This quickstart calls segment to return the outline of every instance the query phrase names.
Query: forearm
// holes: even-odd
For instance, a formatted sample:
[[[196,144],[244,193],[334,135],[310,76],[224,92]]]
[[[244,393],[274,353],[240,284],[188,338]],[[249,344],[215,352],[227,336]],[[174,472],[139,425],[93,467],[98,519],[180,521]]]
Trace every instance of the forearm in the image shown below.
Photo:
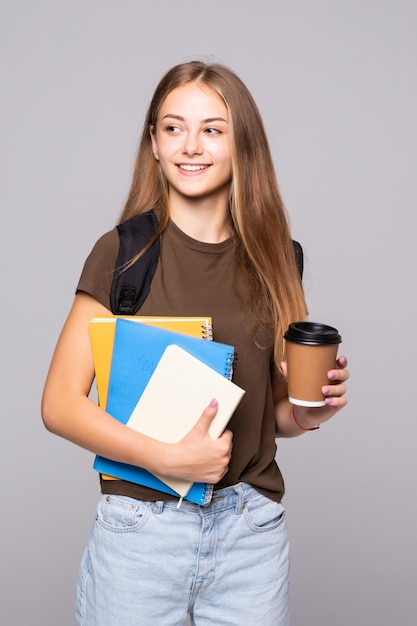
[[[178,443],[165,443],[148,437],[122,424],[101,409],[84,394],[69,392],[56,393],[54,389],[50,390],[47,384],[42,403],[42,415],[46,428],[51,432],[103,457],[144,468],[151,472],[198,482],[216,483],[225,475],[230,460],[232,434],[226,430],[219,439],[211,439],[208,428],[218,408],[208,406],[194,428]],[[179,408],[173,408],[172,419],[175,419],[175,411]]]
[[[95,454],[117,461],[143,467],[151,471],[163,471],[167,469],[161,461],[167,458],[167,449],[168,445],[149,438],[127,427],[116,420],[99,407],[87,397],[82,395],[76,395],[66,398],[61,396],[59,404],[49,397],[46,391],[42,404],[42,415],[45,426],[49,431],[74,443],[86,449]]]

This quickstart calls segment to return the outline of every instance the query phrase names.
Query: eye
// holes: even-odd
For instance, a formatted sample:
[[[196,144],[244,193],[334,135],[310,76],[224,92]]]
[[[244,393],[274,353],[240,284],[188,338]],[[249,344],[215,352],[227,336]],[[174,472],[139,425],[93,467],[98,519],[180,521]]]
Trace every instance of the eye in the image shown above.
[[[172,124],[169,124],[165,126],[165,129],[168,133],[175,134],[179,133],[181,129],[177,126]]]
[[[219,129],[214,127],[209,127],[205,129],[205,132],[208,134],[220,134],[223,132]]]

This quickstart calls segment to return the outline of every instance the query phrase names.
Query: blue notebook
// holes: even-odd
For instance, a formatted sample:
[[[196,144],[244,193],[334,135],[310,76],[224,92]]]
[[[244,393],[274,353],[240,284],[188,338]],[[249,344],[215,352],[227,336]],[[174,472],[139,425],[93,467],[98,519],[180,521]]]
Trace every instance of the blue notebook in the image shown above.
[[[233,346],[213,341],[207,341],[191,336],[122,319],[116,319],[116,325],[106,411],[123,423],[127,423],[143,392],[167,347],[171,345],[178,346],[225,377],[231,380],[234,351]],[[94,464],[94,469],[102,473],[132,482],[176,496],[181,497],[163,482],[143,468],[118,462],[97,455]],[[211,498],[213,486],[205,483],[194,483],[185,498],[201,505],[207,504]]]

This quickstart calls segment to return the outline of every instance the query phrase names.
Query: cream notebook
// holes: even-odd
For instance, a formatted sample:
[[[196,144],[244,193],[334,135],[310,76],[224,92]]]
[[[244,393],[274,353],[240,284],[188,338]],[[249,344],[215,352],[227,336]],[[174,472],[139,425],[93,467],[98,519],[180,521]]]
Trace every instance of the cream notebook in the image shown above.
[[[128,426],[152,438],[169,443],[175,443],[181,440],[193,427],[203,411],[214,397],[218,402],[218,411],[209,428],[210,437],[216,438],[220,436],[245,393],[241,388],[175,344],[167,347],[127,423]],[[155,473],[153,474],[182,496],[186,496],[193,483],[188,481],[169,477]]]

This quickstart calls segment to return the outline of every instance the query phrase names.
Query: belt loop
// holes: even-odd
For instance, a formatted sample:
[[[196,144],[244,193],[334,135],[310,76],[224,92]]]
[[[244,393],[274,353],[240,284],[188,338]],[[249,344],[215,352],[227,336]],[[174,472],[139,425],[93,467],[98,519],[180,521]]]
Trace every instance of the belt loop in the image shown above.
[[[243,511],[244,507],[244,494],[241,482],[237,484],[232,487],[236,494],[236,502],[235,513],[236,515],[240,515]]]
[[[153,512],[156,514],[161,514],[163,511],[164,505],[164,501],[156,501],[152,503]]]

